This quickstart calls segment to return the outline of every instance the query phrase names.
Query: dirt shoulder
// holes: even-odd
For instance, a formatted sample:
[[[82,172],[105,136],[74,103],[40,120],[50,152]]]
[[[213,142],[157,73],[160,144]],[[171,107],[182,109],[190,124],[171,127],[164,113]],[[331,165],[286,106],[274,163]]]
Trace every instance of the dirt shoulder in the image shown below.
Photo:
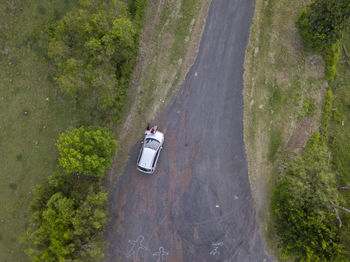
[[[140,139],[148,123],[152,122],[157,113],[166,105],[168,100],[182,83],[187,73],[194,62],[197,55],[202,34],[210,6],[211,0],[198,1],[200,0],[186,1],[191,2],[191,6],[183,6],[185,1],[161,0],[162,1],[150,0],[146,9],[145,23],[140,42],[139,54],[131,86],[128,93],[128,99],[126,108],[125,119],[115,128],[120,145],[117,158],[114,161],[108,184],[111,186],[117,182],[121,174],[128,159],[131,147]],[[177,51],[175,44],[182,47],[181,52]],[[187,11],[184,15],[184,7]]]
[[[286,160],[300,153],[309,137],[319,126],[320,110],[327,85],[323,73],[325,64],[319,56],[306,56],[303,51],[303,46],[295,22],[298,15],[306,3],[299,1],[292,2],[285,0],[280,1],[274,0],[265,1],[257,0],[251,32],[245,60],[244,89],[244,134],[250,182],[257,210],[257,217],[261,224],[261,228],[269,249],[276,255],[278,253],[277,240],[273,230],[270,213],[270,204],[271,192],[274,186],[279,170],[284,168]]]

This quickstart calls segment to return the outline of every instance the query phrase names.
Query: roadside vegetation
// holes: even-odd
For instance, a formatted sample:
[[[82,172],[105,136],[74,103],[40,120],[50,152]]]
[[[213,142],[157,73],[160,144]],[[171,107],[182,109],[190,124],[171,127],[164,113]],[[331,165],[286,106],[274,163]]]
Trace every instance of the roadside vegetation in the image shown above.
[[[88,111],[93,120],[97,118],[108,121],[120,119],[123,112],[126,93],[135,63],[139,31],[133,24],[125,3],[121,1],[100,2],[96,1],[84,1],[78,7],[70,11],[60,20],[51,26],[49,33],[50,35],[48,51],[49,56],[57,67],[57,73],[55,79],[61,91],[69,96],[78,110]]]
[[[115,123],[120,119],[123,113],[127,89],[129,85],[136,59],[136,53],[142,21],[142,14],[146,1],[130,2],[134,13],[129,14],[127,2],[118,1],[102,2],[91,0],[81,1],[78,6],[65,14],[62,19],[53,22],[46,28],[49,35],[48,58],[56,65],[56,75],[54,79],[63,94],[66,94],[72,104],[78,112],[86,111],[88,118],[79,119],[84,123],[91,122],[101,125]],[[96,126],[86,128],[82,127],[61,134],[56,145],[60,154],[58,170],[49,178],[49,182],[36,188],[30,208],[32,220],[27,233],[28,248],[27,253],[32,261],[93,261],[104,257],[104,243],[102,239],[107,213],[107,194],[101,184],[105,177],[106,169],[111,166],[112,158],[115,154],[117,142],[106,128]],[[132,20],[135,16],[139,21],[133,25]]]
[[[340,41],[344,32],[344,28],[350,16],[350,6],[349,1],[345,0],[334,1],[320,0],[316,0],[302,10],[297,20],[298,26],[300,30],[306,50],[322,54],[326,64],[326,76],[328,80],[333,80],[336,73],[336,67],[339,61],[340,47]]]
[[[309,141],[305,148],[304,153],[290,161],[287,169],[279,175],[279,180],[276,187],[273,192],[272,202],[276,231],[279,237],[279,241],[281,248],[281,253],[280,258],[285,259],[293,258],[303,261],[347,261],[347,257],[346,246],[342,238],[349,234],[348,230],[348,225],[343,225],[344,235],[340,234],[339,226],[332,205],[339,206],[342,201],[337,190],[336,176],[331,171],[328,165],[329,152],[326,145],[322,139],[320,133],[316,132]]]
[[[105,175],[106,169],[110,167],[112,158],[116,152],[117,141],[113,138],[113,134],[104,128],[91,127],[75,129],[61,134],[57,142],[57,146],[60,154],[58,169],[55,174],[49,177],[48,181],[35,187],[33,199],[30,206],[32,217],[27,236],[31,247],[26,250],[32,261],[93,261],[98,258],[103,258],[104,245],[101,240],[106,222],[107,206],[107,193],[101,185]]]
[[[331,89],[328,89],[325,100],[320,121],[320,133],[315,132],[305,148],[301,156],[286,161],[288,168],[284,171],[280,171],[276,187],[273,192],[272,203],[273,217],[281,249],[281,258],[294,258],[298,260],[315,261],[349,261],[349,218],[339,214],[339,210],[347,212],[346,216],[350,216],[350,210],[344,207],[350,200],[343,197],[337,189],[341,186],[336,183],[337,177],[332,169],[337,167],[329,164],[331,154],[327,146],[329,135],[329,122],[332,116],[332,107],[333,97]],[[340,51],[340,43],[346,24],[350,17],[350,1],[333,1],[315,0],[301,12],[297,21],[307,52],[322,52],[326,65],[325,70],[327,80],[333,80],[336,74]],[[338,180],[342,177],[338,175]]]
[[[255,194],[259,214],[269,248],[280,260],[295,261],[350,261],[349,226],[350,219],[349,176],[346,169],[349,153],[346,139],[350,134],[346,130],[349,93],[348,94],[349,80],[348,61],[350,1],[330,1],[318,0],[305,2],[297,1],[288,4],[271,0],[266,2],[257,1],[255,17],[247,55],[245,81],[245,136],[251,184]],[[258,68],[263,65],[264,76],[258,72]],[[263,180],[267,180],[263,187],[257,185]],[[281,29],[275,26],[281,23]]]
[[[102,185],[109,184],[111,176],[105,174],[112,161],[114,141],[107,146],[101,137],[93,132],[102,132],[103,137],[114,138],[104,126],[117,133],[117,137],[123,141],[117,160],[113,164],[113,180],[117,177],[128,155],[127,151],[138,139],[140,131],[172,94],[194,60],[210,1],[201,2],[197,0],[154,2],[144,0],[82,1],[49,1],[31,2],[10,0],[0,4],[0,96],[1,102],[0,141],[1,149],[0,168],[1,172],[0,187],[0,197],[3,203],[0,207],[0,261],[57,261],[61,260],[92,261],[99,260],[103,255],[104,242],[103,234],[107,211],[106,204],[107,191]],[[84,136],[92,132],[95,139],[93,144]],[[98,154],[92,148],[101,143],[97,151],[104,154]],[[147,27],[143,28],[146,14]],[[85,141],[76,144],[78,138]]]

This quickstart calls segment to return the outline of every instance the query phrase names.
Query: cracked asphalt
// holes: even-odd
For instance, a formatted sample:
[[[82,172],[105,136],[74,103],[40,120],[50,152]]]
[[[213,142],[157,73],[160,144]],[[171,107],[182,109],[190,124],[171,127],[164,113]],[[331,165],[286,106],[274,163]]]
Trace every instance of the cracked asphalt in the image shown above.
[[[137,171],[135,167],[138,153],[141,145],[137,143],[131,150],[129,160],[121,178],[110,196],[110,221],[106,231],[109,244],[105,251],[105,261],[119,262],[124,261],[162,261],[177,262],[236,261],[240,262],[269,261],[273,260],[266,254],[256,219],[253,200],[251,194],[243,141],[243,67],[245,51],[248,40],[250,26],[254,10],[254,0],[213,0],[210,8],[197,59],[176,95],[154,121],[165,134],[165,143],[154,175],[145,175]]]

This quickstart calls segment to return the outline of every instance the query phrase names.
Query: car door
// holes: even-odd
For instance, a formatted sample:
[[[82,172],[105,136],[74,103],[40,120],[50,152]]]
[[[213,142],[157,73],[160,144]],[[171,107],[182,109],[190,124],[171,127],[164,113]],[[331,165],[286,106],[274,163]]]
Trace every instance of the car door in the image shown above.
[[[153,169],[155,169],[158,159],[158,158],[160,154],[160,152],[162,148],[162,146],[159,146],[159,147],[153,161],[152,165]]]

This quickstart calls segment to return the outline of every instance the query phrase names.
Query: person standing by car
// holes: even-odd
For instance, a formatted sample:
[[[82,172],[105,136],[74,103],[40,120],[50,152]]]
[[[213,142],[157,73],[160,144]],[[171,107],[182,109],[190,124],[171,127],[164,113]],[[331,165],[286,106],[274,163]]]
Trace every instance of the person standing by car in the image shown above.
[[[158,128],[156,124],[155,126],[152,127],[150,131],[150,133],[155,134],[156,133]]]
[[[155,134],[156,133],[158,129],[157,125],[153,126],[149,131],[147,127],[147,130],[145,132],[146,135],[151,134]]]

